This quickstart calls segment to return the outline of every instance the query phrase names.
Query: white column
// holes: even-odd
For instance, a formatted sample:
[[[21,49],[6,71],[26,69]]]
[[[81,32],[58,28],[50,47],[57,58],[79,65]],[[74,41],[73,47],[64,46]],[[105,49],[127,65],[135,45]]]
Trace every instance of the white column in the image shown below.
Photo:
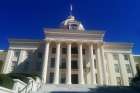
[[[45,46],[45,50],[44,57],[43,64],[42,68],[43,66],[42,71],[42,79],[43,83],[46,83],[47,75],[47,70],[48,64],[49,50],[49,45],[50,45],[48,41]]]
[[[95,69],[94,62],[93,49],[93,44],[90,44],[89,47],[89,55],[90,53],[89,58],[90,63],[91,77],[91,84],[96,84],[96,80]]]
[[[67,77],[66,75],[67,84],[71,84],[71,43],[68,43],[67,48]]]
[[[103,78],[104,76],[103,80],[104,79],[103,81],[105,85],[108,85],[108,81],[107,72],[106,64],[104,52],[103,45],[102,45],[100,49],[101,51],[101,56],[103,69],[102,72],[103,70]]]
[[[129,85],[128,78],[128,74],[126,69],[126,65],[124,59],[123,54],[119,54],[119,61],[121,73],[122,81],[123,81],[123,85]]]
[[[56,51],[56,55],[55,60],[56,58],[55,65],[55,71],[54,80],[54,84],[59,84],[59,72],[60,58],[60,42],[58,42],[56,46],[57,46]]]
[[[17,67],[20,66],[22,67],[18,68],[17,70],[20,74],[20,72],[26,72],[24,71],[23,70],[24,65],[23,65],[21,66],[21,64],[23,64],[25,60],[27,59],[26,52],[25,50],[20,50],[20,52],[17,62],[18,60],[17,65]]]
[[[83,58],[82,49],[82,45],[83,44],[79,43],[78,48],[78,58],[79,72],[79,77],[78,75],[79,79],[79,83],[81,84],[84,84],[84,75],[83,71],[84,73],[83,68]]]
[[[135,77],[137,72],[136,69],[136,65],[134,61],[134,58],[132,54],[129,54],[131,67],[132,67],[133,77]]]
[[[4,62],[3,73],[7,74],[5,73],[9,73],[10,70],[8,69],[11,68],[12,60],[13,54],[14,56],[14,52],[11,48],[10,51],[9,49],[7,54],[5,64]]]
[[[97,53],[96,54],[97,58],[97,62],[98,64],[97,66],[98,70],[98,74],[97,72],[98,76],[98,80],[100,85],[103,85],[103,81],[102,72],[102,67],[101,60],[100,47],[98,45],[97,49]]]
[[[109,77],[110,85],[116,85],[116,80],[115,73],[116,75],[115,71],[114,66],[112,53],[106,53],[107,58],[106,61],[108,65],[109,76],[107,77]]]
[[[18,65],[19,65],[27,59],[27,54],[25,50],[21,50],[20,53],[20,55],[18,59]]]

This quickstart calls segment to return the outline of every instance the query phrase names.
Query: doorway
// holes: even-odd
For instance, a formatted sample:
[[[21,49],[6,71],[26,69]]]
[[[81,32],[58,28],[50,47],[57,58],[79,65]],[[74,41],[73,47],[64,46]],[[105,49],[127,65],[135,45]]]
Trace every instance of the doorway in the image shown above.
[[[78,74],[72,74],[72,78],[71,76],[72,80],[72,84],[78,84]]]

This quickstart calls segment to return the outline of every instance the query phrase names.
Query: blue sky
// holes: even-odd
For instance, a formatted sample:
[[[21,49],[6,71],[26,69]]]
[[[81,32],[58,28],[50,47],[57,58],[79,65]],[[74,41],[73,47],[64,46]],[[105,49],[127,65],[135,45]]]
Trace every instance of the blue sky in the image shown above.
[[[140,0],[1,0],[0,3],[0,49],[7,49],[8,47],[8,38],[22,38],[39,39],[43,39],[44,37],[43,28],[46,27],[51,28],[55,27],[55,28],[59,27],[60,22],[67,18],[69,14],[69,4],[72,3],[73,5],[74,10],[73,11],[73,15],[84,24],[85,28],[91,30],[102,30],[106,31],[105,40],[105,41],[116,42],[129,42],[134,43],[134,48],[133,52],[136,54],[140,54],[140,4]]]

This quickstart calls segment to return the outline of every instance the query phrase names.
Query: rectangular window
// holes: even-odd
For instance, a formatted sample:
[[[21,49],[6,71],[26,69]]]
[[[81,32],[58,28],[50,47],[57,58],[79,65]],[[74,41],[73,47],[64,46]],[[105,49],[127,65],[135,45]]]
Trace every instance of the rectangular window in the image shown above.
[[[64,58],[62,58],[60,66],[61,69],[65,69],[66,67],[66,59]]]
[[[52,48],[52,54],[55,54],[56,52],[56,48]]]
[[[118,60],[118,55],[117,54],[113,54],[113,58],[114,60]]]
[[[117,85],[121,85],[121,78],[120,77],[116,77]]]
[[[50,72],[49,83],[53,83],[54,77],[54,73],[52,72]]]
[[[27,50],[26,53],[27,51],[27,56],[30,57],[32,56],[34,51],[32,50]]]
[[[98,76],[96,72],[96,84],[98,84]]]
[[[78,48],[77,47],[73,47],[71,50],[71,53],[74,54],[78,54]]]
[[[55,58],[51,58],[51,62],[50,67],[53,68],[55,67]]]
[[[14,56],[17,57],[19,57],[20,53],[20,50],[15,50],[14,52]]]
[[[128,55],[124,55],[124,60],[129,60],[129,56]]]
[[[71,68],[74,69],[78,69],[78,64],[77,60],[72,60],[71,63]]]
[[[126,69],[128,73],[131,73],[131,68],[129,64],[126,64]]]
[[[94,48],[93,50],[93,54],[96,54],[96,52]]]
[[[82,49],[82,52],[85,56],[85,49]]]
[[[115,70],[116,73],[120,73],[120,69],[118,64],[114,64]]]
[[[17,61],[12,61],[12,65],[11,66],[13,72],[16,68],[17,62]]]
[[[94,59],[94,64],[95,70],[97,68],[96,59]]]
[[[66,81],[66,74],[65,73],[61,73],[60,83],[61,82],[63,85]]]
[[[132,77],[130,77],[128,78],[129,82],[130,83],[131,83]]]
[[[62,54],[66,54],[67,52],[67,48],[62,48]]]

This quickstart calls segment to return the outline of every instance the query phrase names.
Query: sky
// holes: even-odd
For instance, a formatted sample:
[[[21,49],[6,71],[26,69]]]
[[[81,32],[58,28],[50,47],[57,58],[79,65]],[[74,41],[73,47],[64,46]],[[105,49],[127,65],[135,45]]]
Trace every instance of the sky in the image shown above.
[[[64,20],[66,19],[69,14],[70,9],[69,7],[71,3],[73,6],[73,14],[76,18],[82,22],[86,30],[102,30],[106,32],[105,35],[104,41],[109,42],[125,42],[134,43],[133,53],[136,54],[140,54],[140,0],[0,0],[0,49],[7,49],[9,45],[8,43],[8,39],[11,38],[17,38],[38,39],[43,39],[44,35],[43,28],[47,27],[48,28],[59,28],[60,23]]]

